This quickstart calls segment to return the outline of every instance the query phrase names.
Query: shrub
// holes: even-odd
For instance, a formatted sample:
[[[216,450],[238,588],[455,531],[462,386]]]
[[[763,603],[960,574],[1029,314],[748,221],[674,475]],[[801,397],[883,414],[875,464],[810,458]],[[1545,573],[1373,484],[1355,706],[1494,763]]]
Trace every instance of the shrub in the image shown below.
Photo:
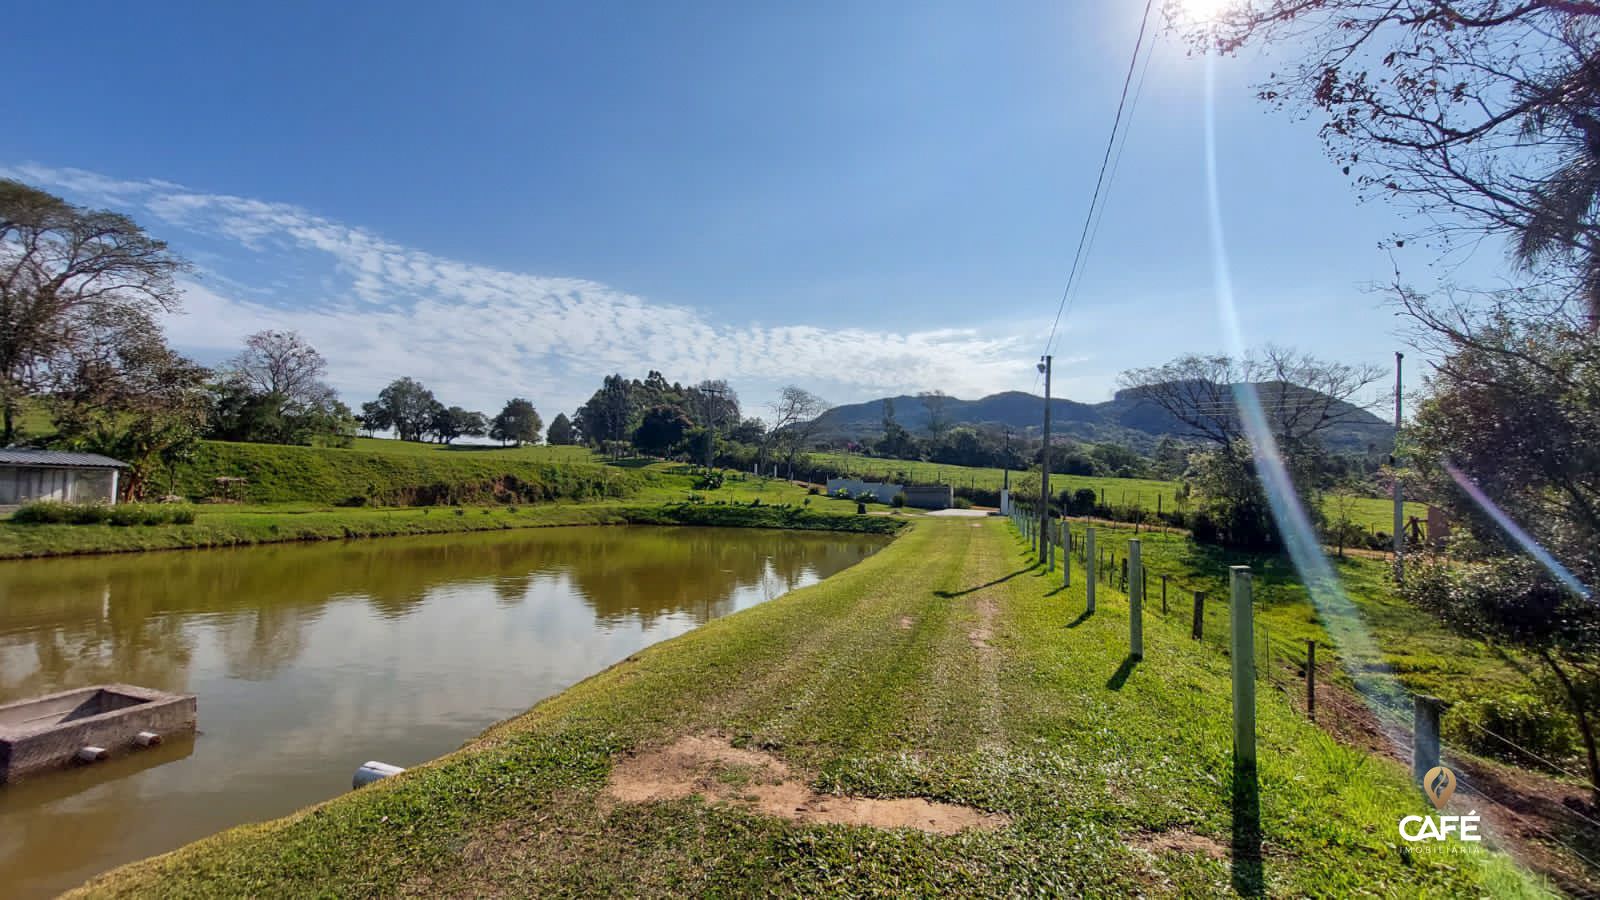
[[[973,503],[965,497],[955,497],[953,501],[953,508],[958,509],[970,509],[973,507]]]
[[[50,501],[40,501],[23,504],[12,516],[12,522],[24,524],[61,524],[67,522],[69,513],[67,504]]]
[[[1539,762],[1505,743],[1510,741],[1546,759],[1558,762],[1573,755],[1577,750],[1576,734],[1570,718],[1563,710],[1553,710],[1547,702],[1531,695],[1511,693],[1489,696],[1455,704],[1446,713],[1443,724],[1446,740],[1452,745],[1464,747],[1475,753],[1501,759],[1522,766],[1537,766]]]
[[[122,527],[140,525],[192,524],[196,518],[193,508],[186,505],[158,504],[126,504],[111,506],[95,503],[72,504],[55,502],[37,502],[24,505],[14,515],[11,521],[21,524],[58,524],[87,525],[108,524]]]
[[[857,494],[853,499],[862,504],[878,502],[876,495],[868,491],[864,491]]]
[[[807,494],[811,496],[819,495],[820,490],[817,486],[813,485],[808,488]]]
[[[905,507],[907,503],[907,499],[904,492],[900,492],[895,495],[892,500],[892,506],[897,509],[900,509]]]
[[[113,507],[97,503],[85,503],[81,504],[65,504],[67,523],[75,525],[103,524],[110,519]]]

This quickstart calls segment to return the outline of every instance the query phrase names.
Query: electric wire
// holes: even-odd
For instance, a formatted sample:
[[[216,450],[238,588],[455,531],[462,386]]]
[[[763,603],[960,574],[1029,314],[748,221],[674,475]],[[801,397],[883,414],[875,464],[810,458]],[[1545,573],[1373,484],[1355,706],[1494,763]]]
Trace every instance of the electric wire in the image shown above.
[[[1071,287],[1076,279],[1095,217],[1095,211],[1107,182],[1107,174],[1117,142],[1134,76],[1147,32],[1154,0],[1147,0],[1133,51],[1124,80],[1112,126],[1080,237],[1045,347],[1048,355],[1071,294]]]

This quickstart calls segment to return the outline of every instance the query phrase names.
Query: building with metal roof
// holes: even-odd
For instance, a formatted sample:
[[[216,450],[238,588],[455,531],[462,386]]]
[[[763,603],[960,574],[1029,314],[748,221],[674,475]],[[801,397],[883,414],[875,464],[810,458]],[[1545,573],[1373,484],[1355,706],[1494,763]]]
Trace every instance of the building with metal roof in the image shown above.
[[[0,508],[36,501],[115,503],[118,491],[119,473],[127,464],[105,456],[87,453],[9,448],[0,448]]]

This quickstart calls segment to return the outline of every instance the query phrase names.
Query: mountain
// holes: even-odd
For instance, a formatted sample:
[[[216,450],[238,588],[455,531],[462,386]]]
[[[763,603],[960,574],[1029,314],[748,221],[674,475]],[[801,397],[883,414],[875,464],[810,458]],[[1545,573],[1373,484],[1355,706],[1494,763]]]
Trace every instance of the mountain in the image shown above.
[[[1183,436],[1188,429],[1136,389],[1119,390],[1112,400],[1092,405],[1058,397],[1051,400],[1052,434],[1086,441],[1113,442],[1147,453],[1163,435]],[[835,407],[819,417],[818,438],[874,439],[882,434],[884,402],[893,401],[896,421],[917,435],[926,435],[930,414],[921,397],[904,395]],[[1013,390],[974,400],[945,398],[945,415],[951,424],[1011,428],[1014,433],[1038,438],[1042,431],[1043,397]],[[1323,432],[1324,445],[1333,452],[1365,452],[1372,448],[1385,452],[1393,441],[1393,427],[1370,412],[1335,400],[1335,408],[1347,419]],[[1278,383],[1256,385],[1262,396],[1276,396]],[[1290,385],[1289,392],[1310,390]]]

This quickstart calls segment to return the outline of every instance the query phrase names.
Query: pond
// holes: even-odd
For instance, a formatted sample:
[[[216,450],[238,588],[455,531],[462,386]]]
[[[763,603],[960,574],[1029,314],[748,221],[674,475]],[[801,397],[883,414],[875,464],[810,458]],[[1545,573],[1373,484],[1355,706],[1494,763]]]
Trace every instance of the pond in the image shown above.
[[[657,641],[827,577],[875,553],[887,539],[867,536],[735,529],[585,527],[0,563],[0,703],[108,681],[199,695],[199,735],[114,760],[0,787],[0,882],[7,896],[38,896],[64,890],[118,864],[156,854],[231,826],[276,817],[349,790],[353,770],[369,758],[408,767],[449,752],[493,724]]]

